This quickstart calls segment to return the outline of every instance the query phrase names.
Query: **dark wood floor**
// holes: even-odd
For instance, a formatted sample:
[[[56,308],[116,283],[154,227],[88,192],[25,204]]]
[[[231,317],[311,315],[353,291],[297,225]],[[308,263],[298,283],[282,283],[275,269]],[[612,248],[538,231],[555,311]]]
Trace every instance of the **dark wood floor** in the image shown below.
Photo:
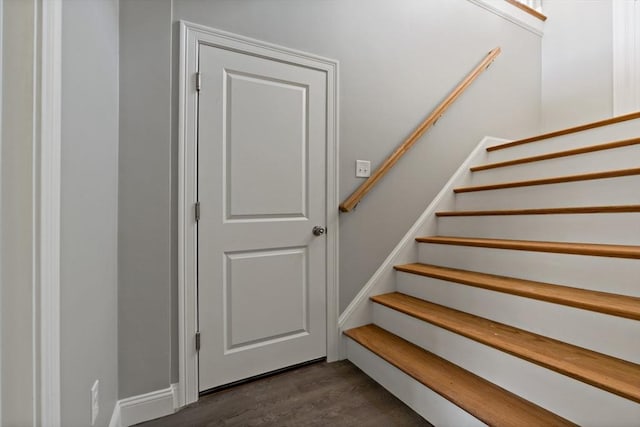
[[[255,426],[297,426],[329,426],[334,427],[367,426],[432,426],[348,361],[332,363],[320,362],[237,386],[202,397],[198,402],[183,409],[175,414],[138,425],[146,427]]]

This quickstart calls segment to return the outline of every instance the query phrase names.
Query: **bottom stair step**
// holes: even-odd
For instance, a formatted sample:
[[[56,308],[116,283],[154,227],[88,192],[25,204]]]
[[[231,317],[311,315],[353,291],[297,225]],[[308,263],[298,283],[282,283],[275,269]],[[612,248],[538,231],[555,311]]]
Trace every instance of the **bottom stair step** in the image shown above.
[[[400,370],[488,425],[497,426],[522,426],[526,425],[547,426],[571,426],[576,425],[496,385],[377,326],[371,324],[345,331],[344,334]]]

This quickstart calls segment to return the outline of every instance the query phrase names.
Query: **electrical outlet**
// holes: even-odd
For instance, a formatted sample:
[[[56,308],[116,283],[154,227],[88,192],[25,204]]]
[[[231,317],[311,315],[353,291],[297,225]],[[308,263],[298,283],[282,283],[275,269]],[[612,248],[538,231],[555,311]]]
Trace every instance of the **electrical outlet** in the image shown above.
[[[91,425],[94,426],[99,412],[99,380],[96,380],[91,388]]]
[[[371,169],[371,162],[367,160],[356,160],[356,177],[370,177]]]

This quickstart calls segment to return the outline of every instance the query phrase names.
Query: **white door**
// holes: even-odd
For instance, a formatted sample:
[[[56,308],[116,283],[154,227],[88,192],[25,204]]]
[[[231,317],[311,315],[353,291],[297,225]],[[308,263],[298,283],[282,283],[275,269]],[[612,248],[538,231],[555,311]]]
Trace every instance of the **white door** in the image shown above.
[[[313,359],[326,356],[326,237],[313,235],[313,227],[325,225],[326,199],[327,87],[326,72],[250,54],[200,44],[199,51],[199,69],[201,80],[198,109],[198,196],[201,206],[201,216],[198,226],[198,307],[201,344],[199,355],[199,391],[204,390]]]

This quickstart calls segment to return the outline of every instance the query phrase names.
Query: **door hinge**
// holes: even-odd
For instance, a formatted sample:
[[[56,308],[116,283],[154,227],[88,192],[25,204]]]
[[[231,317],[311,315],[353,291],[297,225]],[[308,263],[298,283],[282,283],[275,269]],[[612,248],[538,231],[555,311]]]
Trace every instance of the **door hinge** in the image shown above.
[[[196,222],[200,220],[201,212],[200,203],[199,201],[195,203],[195,220]]]
[[[199,330],[195,335],[195,343],[196,351],[198,351],[200,350],[201,342],[201,336]]]
[[[200,72],[196,72],[195,78],[196,84],[196,90],[198,93],[201,89],[202,80]]]

